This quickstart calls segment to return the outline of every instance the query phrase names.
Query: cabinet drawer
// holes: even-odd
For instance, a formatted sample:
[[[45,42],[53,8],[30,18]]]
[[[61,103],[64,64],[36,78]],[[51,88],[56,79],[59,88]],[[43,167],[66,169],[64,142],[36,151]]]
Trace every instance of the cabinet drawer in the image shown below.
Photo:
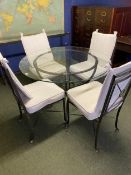
[[[96,30],[97,29],[99,29],[99,32],[106,33],[113,33],[114,30],[118,31],[118,35],[116,36],[123,35],[127,35],[131,34],[131,7],[118,7],[90,6],[73,6],[72,9],[72,41],[73,45],[82,46],[88,47],[89,45],[92,34],[92,32]]]
[[[91,40],[91,37],[84,37],[83,40],[83,45],[81,46],[89,48]]]
[[[105,8],[97,8],[95,11],[95,22],[94,23],[95,27],[98,26],[100,27],[100,29],[109,27],[111,23],[112,11],[112,9],[108,8],[109,9]]]

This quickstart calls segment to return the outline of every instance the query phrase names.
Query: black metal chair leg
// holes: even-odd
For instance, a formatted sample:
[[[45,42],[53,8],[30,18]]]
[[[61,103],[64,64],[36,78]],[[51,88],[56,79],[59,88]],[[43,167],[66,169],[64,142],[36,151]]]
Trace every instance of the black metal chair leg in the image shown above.
[[[92,123],[94,136],[95,136],[96,126],[96,122],[98,121],[94,120],[93,119]]]
[[[64,97],[63,101],[63,105],[64,117],[64,121],[67,122],[66,112],[65,107],[66,109],[65,99]]]
[[[31,122],[31,120],[29,114],[26,113],[27,118],[30,130],[29,142],[32,143],[34,142],[35,135],[34,132],[34,128]]]
[[[66,104],[66,128],[69,124],[69,99],[67,99]]]
[[[119,131],[118,124],[119,113],[120,113],[122,106],[118,109],[115,122],[115,131]]]
[[[5,82],[3,68],[2,70],[1,62],[0,64],[0,70],[1,78],[3,82],[4,86],[6,83]]]
[[[20,115],[18,120],[21,121],[23,117],[22,109],[20,104],[17,102],[20,114]]]
[[[101,122],[102,118],[99,118],[96,128],[95,135],[95,149],[97,153],[98,151],[98,136]]]
[[[31,143],[31,145],[34,141],[34,137],[35,138],[34,132],[30,133],[29,139],[29,143]]]

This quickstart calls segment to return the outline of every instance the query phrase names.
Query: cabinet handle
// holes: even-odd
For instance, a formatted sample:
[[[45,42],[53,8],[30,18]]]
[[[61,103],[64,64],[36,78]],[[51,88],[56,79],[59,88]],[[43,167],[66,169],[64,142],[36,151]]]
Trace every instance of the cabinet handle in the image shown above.
[[[106,16],[107,15],[106,11],[102,11],[104,12],[101,12],[101,16]]]
[[[89,9],[86,13],[87,15],[91,15],[91,11]]]
[[[87,21],[91,21],[91,19],[90,18],[86,18]]]
[[[101,23],[105,23],[105,20],[103,19],[100,20]]]
[[[86,33],[86,36],[89,37],[91,35],[88,33]]]

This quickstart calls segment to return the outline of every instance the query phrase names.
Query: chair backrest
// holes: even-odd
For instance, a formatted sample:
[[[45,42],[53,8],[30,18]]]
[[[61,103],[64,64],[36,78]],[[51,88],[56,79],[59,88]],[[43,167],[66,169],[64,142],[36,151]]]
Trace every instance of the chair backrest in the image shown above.
[[[109,68],[107,75],[103,84],[97,104],[95,110],[98,114],[99,115],[101,115],[102,111],[104,113],[109,112],[114,109],[120,107],[123,103],[131,85],[131,62],[129,62],[119,67],[115,68]]]
[[[50,47],[48,39],[46,34],[43,28],[43,32],[38,34],[26,36],[23,35],[23,33],[21,33],[21,40],[27,57],[30,64],[30,66],[34,67],[33,62],[34,64],[34,61],[37,57],[38,56],[49,51],[50,51]],[[53,59],[53,55],[51,54],[52,53],[48,54],[48,60],[46,59],[41,60],[39,64],[41,64],[48,61]]]
[[[107,34],[99,33],[98,30],[98,29],[92,33],[91,43],[90,45],[89,52],[93,55],[95,56],[99,59],[101,59],[108,63],[109,63],[112,56],[113,51],[116,43],[117,36],[117,32],[114,32],[114,34]]]
[[[15,75],[9,66],[8,63],[7,59],[2,56],[0,52],[0,61],[6,75],[6,77],[8,80],[8,82],[11,87],[15,92],[16,89],[18,94],[19,92],[19,95],[24,97],[28,99],[31,99],[32,97],[30,92],[26,89],[24,87]]]

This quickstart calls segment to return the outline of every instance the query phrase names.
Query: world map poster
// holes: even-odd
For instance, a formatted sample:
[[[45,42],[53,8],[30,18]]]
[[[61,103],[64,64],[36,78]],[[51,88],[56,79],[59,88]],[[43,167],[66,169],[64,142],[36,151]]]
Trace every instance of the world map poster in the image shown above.
[[[20,32],[24,33],[24,35],[34,34],[35,33],[40,33],[44,28],[47,33],[51,33],[59,31],[64,31],[64,0],[0,0],[0,40],[7,40],[19,37],[20,36]]]

